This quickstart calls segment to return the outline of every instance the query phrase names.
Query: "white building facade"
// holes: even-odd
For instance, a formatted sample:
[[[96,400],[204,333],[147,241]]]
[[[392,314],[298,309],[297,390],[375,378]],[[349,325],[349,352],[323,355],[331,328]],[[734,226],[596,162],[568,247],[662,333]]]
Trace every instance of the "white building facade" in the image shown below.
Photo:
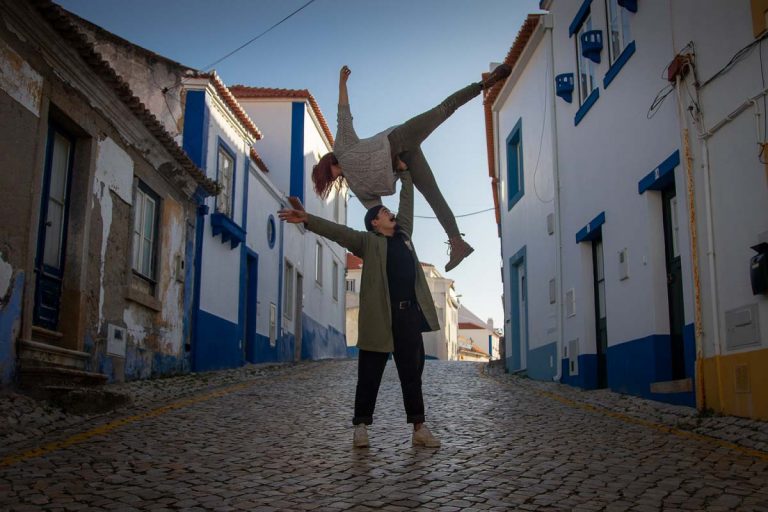
[[[748,97],[763,91],[757,58],[724,76],[720,88],[711,80],[711,96],[692,78],[714,75],[738,50],[756,40],[751,28],[753,17],[746,5],[675,3],[672,15],[664,4],[623,0],[586,0],[582,2],[544,1],[541,6],[550,13],[527,19],[506,59],[514,67],[512,77],[486,96],[491,172],[495,180],[504,266],[507,368],[588,388],[608,387],[614,390],[673,403],[711,407],[752,417],[765,401],[753,385],[766,364],[758,318],[765,315],[765,296],[750,289],[749,263],[766,232],[768,216],[748,214],[768,205],[763,164],[746,149],[760,147],[765,131],[754,137],[755,116],[743,115],[715,134],[711,128]],[[724,32],[716,35],[694,20],[709,19]],[[731,336],[731,370],[722,369]],[[712,110],[712,123],[703,123],[701,111]],[[734,395],[740,377],[743,397]],[[740,169],[736,181],[730,169]],[[719,278],[730,284],[718,287]]]
[[[335,243],[306,230],[300,225],[281,224],[277,227],[281,234],[279,282],[281,300],[276,306],[276,322],[278,335],[284,347],[276,352],[292,351],[295,359],[315,359],[346,356],[345,268],[346,264],[345,250]],[[335,190],[324,200],[315,194],[310,177],[313,167],[325,153],[332,151],[333,137],[322,113],[313,97],[308,91],[235,86],[231,90],[245,110],[268,135],[264,140],[256,143],[255,148],[268,168],[271,181],[287,196],[298,196],[309,213],[346,225],[347,189]]]

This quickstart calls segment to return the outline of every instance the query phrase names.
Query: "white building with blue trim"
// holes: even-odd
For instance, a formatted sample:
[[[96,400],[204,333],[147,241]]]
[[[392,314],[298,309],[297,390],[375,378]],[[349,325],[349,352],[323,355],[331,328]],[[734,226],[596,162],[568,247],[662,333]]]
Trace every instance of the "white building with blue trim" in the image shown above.
[[[507,369],[586,388],[603,388],[673,403],[707,407],[744,416],[765,417],[768,412],[765,389],[765,336],[760,334],[759,319],[768,313],[765,294],[754,283],[768,245],[767,186],[764,165],[756,156],[766,143],[764,126],[755,134],[755,117],[764,116],[765,83],[760,78],[759,52],[738,70],[732,58],[743,48],[755,48],[766,35],[762,13],[743,5],[675,3],[672,14],[667,4],[621,0],[584,0],[580,2],[541,1],[546,14],[528,16],[504,62],[514,67],[511,77],[485,94],[489,160],[502,244]],[[724,29],[712,35],[696,18]],[[710,75],[723,81],[721,86],[699,81]],[[724,121],[704,123],[704,112]],[[749,28],[762,19],[763,29]]]
[[[346,356],[345,286],[346,251],[339,245],[304,229],[302,225],[280,224],[279,268],[281,301],[276,305],[276,321],[279,344],[259,354],[261,360],[285,360],[279,354],[291,353],[295,359],[316,359]],[[334,189],[326,199],[319,198],[314,191],[310,177],[313,167],[325,153],[332,150],[333,136],[317,103],[309,91],[252,87],[236,85],[230,89],[244,109],[268,135],[254,146],[269,168],[269,177],[279,189],[300,199],[308,212],[342,224],[346,224],[348,194],[346,188]]]
[[[346,356],[343,285],[344,253],[300,227],[283,225],[277,218],[277,210],[286,205],[288,194],[305,198],[309,211],[345,224],[346,218],[345,190],[325,203],[304,191],[313,165],[333,142],[317,103],[309,96],[296,102],[301,108],[287,104],[287,118],[279,111],[259,112],[259,124],[267,127],[268,144],[256,146],[263,134],[216,72],[202,73],[148,51],[84,21],[79,21],[100,50],[128,79],[132,88],[206,176],[217,182],[221,190],[216,197],[198,198],[195,243],[187,259],[194,262],[193,283],[186,287],[185,303],[192,309],[191,322],[186,322],[185,347],[194,372],[236,367],[248,362],[288,361]]]

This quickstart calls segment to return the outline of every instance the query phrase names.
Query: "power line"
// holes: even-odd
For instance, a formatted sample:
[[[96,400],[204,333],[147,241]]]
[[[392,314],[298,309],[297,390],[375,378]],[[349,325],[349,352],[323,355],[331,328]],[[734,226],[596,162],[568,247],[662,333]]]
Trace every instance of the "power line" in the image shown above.
[[[459,218],[471,216],[495,210],[495,208],[494,207],[486,209],[477,211],[459,215],[454,215],[455,218]],[[435,219],[438,217],[434,216],[428,216],[414,215],[415,218],[430,219]]]
[[[202,71],[208,71],[221,62],[252,43],[272,30],[299,12],[314,2],[316,0],[310,0],[296,10],[291,13],[278,22],[274,24],[267,29],[251,39],[234,50],[233,50],[222,57],[202,69]]]

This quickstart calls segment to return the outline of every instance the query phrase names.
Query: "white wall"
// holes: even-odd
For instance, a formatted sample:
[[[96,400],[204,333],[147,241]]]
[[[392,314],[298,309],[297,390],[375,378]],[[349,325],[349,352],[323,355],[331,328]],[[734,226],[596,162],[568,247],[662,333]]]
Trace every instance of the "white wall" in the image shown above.
[[[496,148],[498,163],[502,241],[502,259],[504,282],[505,331],[508,349],[511,345],[512,332],[519,327],[518,318],[511,318],[510,257],[525,247],[526,251],[528,315],[528,348],[533,349],[557,341],[557,304],[549,304],[549,281],[556,278],[556,235],[548,235],[546,216],[555,212],[553,179],[552,110],[552,74],[550,70],[550,44],[547,37],[538,44],[531,48],[530,59],[520,62],[493,107],[497,112]],[[522,128],[524,196],[508,211],[507,138],[520,120]],[[523,364],[527,361],[523,353]],[[523,350],[526,343],[522,340]],[[511,357],[509,350],[506,357]]]
[[[324,326],[330,326],[343,333],[346,329],[345,292],[345,283],[344,270],[346,266],[346,250],[337,244],[308,231],[305,236],[305,260],[310,268],[311,279],[305,289],[305,313]],[[340,197],[334,190],[325,200],[318,197],[314,191],[311,179],[312,169],[320,157],[330,150],[309,112],[309,105],[305,102],[304,135],[304,196],[307,210],[311,213],[330,220],[334,220],[334,201],[339,201],[339,223],[346,225],[346,211],[345,190]],[[318,241],[323,247],[323,286],[318,285],[315,278],[315,248]],[[336,298],[333,297],[332,267],[334,262],[339,266],[336,283],[338,292]]]
[[[229,243],[221,243],[221,234],[213,238],[210,215],[204,218],[204,240],[202,252],[201,288],[200,303],[201,309],[234,323],[238,323],[240,275],[240,248],[232,249]],[[217,164],[219,141],[223,141],[235,155],[234,208],[232,220],[238,225],[243,226],[243,192],[246,163],[249,147],[243,132],[236,127],[228,114],[223,110],[219,101],[214,98],[209,87],[206,96],[206,104],[210,112],[205,170],[208,177],[215,180],[217,176]],[[216,197],[208,197],[205,201],[211,213],[215,212]]]
[[[258,254],[259,258],[258,262],[257,309],[256,332],[264,336],[269,336],[269,319],[270,303],[278,304],[278,294],[280,278],[280,274],[278,270],[282,264],[280,256],[281,237],[280,220],[277,216],[277,211],[281,206],[281,194],[269,180],[269,176],[264,174],[257,166],[251,164],[249,180],[249,202],[246,241],[249,248]],[[268,221],[270,216],[274,217],[275,227],[275,242],[273,247],[269,247],[267,232]]]
[[[285,101],[246,99],[239,99],[240,104],[246,112],[263,133],[263,138],[254,143],[254,147],[270,171],[270,179],[279,189],[287,193],[290,189],[291,111],[291,102]]]
[[[704,126],[695,125],[688,116],[697,189],[697,213],[701,272],[704,356],[710,357],[716,354],[715,344],[719,343],[722,352],[727,354],[725,312],[757,303],[761,328],[761,345],[747,349],[765,348],[768,319],[768,301],[765,296],[752,295],[749,277],[749,260],[755,253],[749,248],[758,243],[759,235],[768,232],[768,181],[765,165],[758,160],[758,143],[765,139],[765,127],[761,126],[761,139],[756,132],[755,111],[752,105],[708,138],[709,174],[705,172],[704,145],[696,134],[705,128],[710,129],[731,113],[747,99],[766,89],[761,70],[767,64],[759,49],[755,48],[721,76],[701,88],[699,106],[703,115]],[[726,64],[740,50],[754,41],[749,2],[696,2],[684,0],[674,3],[674,38],[678,45],[693,41],[696,54],[696,68],[701,83],[705,82]],[[711,279],[711,262],[707,257],[710,242],[705,190],[706,179],[710,179],[715,281]],[[765,103],[759,98],[760,123],[765,123]],[[684,105],[690,105],[690,98],[684,96]],[[715,318],[719,324],[715,333]]]
[[[602,83],[609,68],[607,49],[602,50],[602,62],[595,67],[600,97],[578,125],[574,127],[574,118],[580,106],[576,90],[571,105],[556,97],[562,204],[564,290],[575,289],[577,316],[565,319],[564,340],[581,339],[581,354],[595,352],[594,302],[592,284],[591,243],[575,244],[575,234],[602,211],[607,218],[602,228],[605,262],[608,346],[654,334],[668,332],[661,204],[656,191],[638,195],[638,182],[675,151],[682,148],[673,98],[669,98],[651,119],[647,119],[648,109],[657,93],[668,83],[659,75],[674,54],[670,39],[661,35],[670,33],[668,4],[646,1],[631,18],[631,29],[637,50],[607,89]],[[551,8],[554,16],[555,73],[576,72],[574,37],[569,37],[568,28],[581,4],[577,2],[556,1]],[[686,323],[692,323],[690,254],[687,232],[681,228],[680,248],[685,282]],[[687,212],[681,166],[676,170],[680,226],[686,226]],[[604,1],[596,0],[591,3],[593,28],[606,30]],[[618,252],[627,247],[630,278],[621,282],[618,273]]]

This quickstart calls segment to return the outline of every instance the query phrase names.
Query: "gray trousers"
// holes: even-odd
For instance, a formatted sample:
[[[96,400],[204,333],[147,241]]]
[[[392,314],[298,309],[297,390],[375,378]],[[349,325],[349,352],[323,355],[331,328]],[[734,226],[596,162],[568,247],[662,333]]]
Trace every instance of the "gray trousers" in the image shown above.
[[[411,173],[414,185],[426,199],[449,238],[461,235],[454,216],[445,200],[437,184],[433,173],[420,147],[421,143],[443,122],[449,117],[461,106],[480,94],[482,87],[480,83],[473,83],[451,95],[438,105],[430,110],[416,116],[393,129],[388,136],[392,152],[393,162],[399,157],[408,167]]]

